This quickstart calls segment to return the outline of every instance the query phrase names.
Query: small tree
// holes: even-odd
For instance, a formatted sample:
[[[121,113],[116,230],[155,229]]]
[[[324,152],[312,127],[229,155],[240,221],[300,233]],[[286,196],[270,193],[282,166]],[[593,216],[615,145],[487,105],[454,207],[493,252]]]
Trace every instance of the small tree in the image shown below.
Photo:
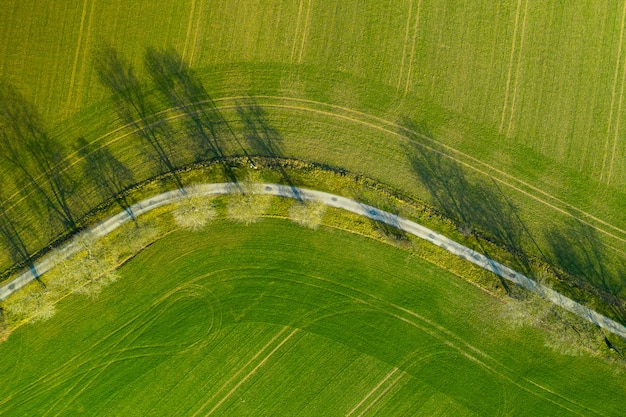
[[[216,212],[212,202],[208,197],[198,196],[191,196],[177,203],[172,213],[175,221],[182,229],[193,231],[198,231],[205,227],[206,223],[213,219],[216,214]]]
[[[308,200],[303,201],[295,201],[289,211],[289,216],[292,220],[301,225],[315,230],[321,223],[327,206],[322,202],[317,200],[312,201]]]

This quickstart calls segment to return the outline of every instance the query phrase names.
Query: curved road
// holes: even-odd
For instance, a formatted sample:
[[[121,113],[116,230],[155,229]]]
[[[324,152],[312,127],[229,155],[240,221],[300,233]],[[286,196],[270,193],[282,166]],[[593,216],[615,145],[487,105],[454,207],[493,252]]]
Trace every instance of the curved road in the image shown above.
[[[219,183],[192,186],[163,193],[144,200],[131,206],[128,211],[122,211],[88,230],[83,232],[56,251],[46,256],[35,264],[34,270],[28,270],[0,288],[0,301],[5,299],[13,293],[49,270],[58,263],[81,251],[85,247],[81,242],[97,240],[131,220],[155,208],[176,202],[190,195],[197,196],[219,195],[246,192],[271,195],[308,201],[320,201],[328,206],[342,209],[397,228],[430,242],[511,282],[538,293],[548,300],[575,314],[592,322],[608,331],[626,339],[626,327],[578,303],[508,267],[429,229],[407,219],[351,199],[324,192],[275,184],[251,184],[244,186],[233,183]]]

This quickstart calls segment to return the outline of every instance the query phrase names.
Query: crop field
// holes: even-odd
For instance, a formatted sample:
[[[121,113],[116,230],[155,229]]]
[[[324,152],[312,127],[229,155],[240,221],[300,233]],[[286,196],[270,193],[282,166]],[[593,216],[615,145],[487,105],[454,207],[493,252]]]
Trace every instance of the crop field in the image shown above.
[[[585,2],[370,0],[358,2],[306,0],[208,0],[64,1],[6,0],[0,6],[0,232],[0,281],[5,279],[62,240],[150,194],[198,182],[245,181],[247,177],[335,192],[407,217],[416,213],[433,228],[534,278],[626,324],[626,119],[626,0]],[[449,272],[396,247],[328,227],[309,231],[282,220],[268,220],[246,227],[221,220],[200,233],[172,232],[118,270],[123,278],[94,301],[79,297],[64,298],[53,320],[21,327],[0,345],[0,414],[17,415],[276,415],[527,415],[616,415],[622,411],[626,380],[620,367],[597,358],[565,355],[544,344],[545,333],[533,327],[514,328],[503,312],[504,300],[495,298]]]
[[[414,415],[418,414],[491,415],[571,415],[614,415],[621,411],[625,380],[610,364],[587,356],[566,356],[544,346],[542,336],[529,328],[513,329],[500,316],[501,302],[454,276],[397,248],[343,231],[324,228],[313,231],[284,220],[267,220],[247,226],[220,220],[198,233],[176,232],[153,244],[119,271],[122,279],[103,291],[95,303],[79,296],[65,300],[53,320],[20,328],[0,348],[0,410],[7,415],[252,415]]]
[[[0,78],[16,86],[36,106],[52,135],[59,138],[73,161],[78,137],[100,146],[105,144],[133,168],[146,163],[136,152],[139,147],[114,113],[106,90],[98,81],[98,50],[108,44],[130,60],[141,79],[147,79],[143,63],[146,47],[173,48],[197,73],[226,118],[234,121],[243,96],[261,106],[283,141],[282,156],[319,162],[372,177],[409,195],[438,204],[421,180],[416,180],[415,161],[406,143],[433,148],[461,166],[469,179],[499,186],[530,232],[525,249],[537,242],[544,253],[551,253],[552,224],[560,235],[584,235],[612,266],[604,290],[624,296],[624,286],[619,277],[626,251],[624,144],[620,139],[626,53],[622,47],[626,8],[616,2],[532,4],[526,0],[504,2],[432,3],[423,0],[355,3],[303,1],[237,1],[219,4],[200,0],[181,1],[99,2],[86,0],[78,7],[60,1],[43,7],[35,1],[9,2],[0,7],[3,40],[0,52]],[[11,202],[24,194],[9,183],[4,190]],[[28,217],[29,208],[20,207],[20,215]],[[140,169],[137,180],[151,176]],[[597,284],[598,277],[582,277]]]
[[[347,5],[337,2],[263,0],[258,2],[239,1],[217,4],[199,0],[181,1],[100,2],[85,0],[81,7],[59,2],[42,7],[35,1],[10,2],[0,9],[4,23],[2,38],[18,41],[2,43],[0,76],[22,88],[54,123],[104,99],[103,90],[97,86],[92,51],[103,42],[117,46],[139,63],[146,46],[172,46],[195,68],[227,73],[238,70],[232,64],[277,64],[277,68],[267,70],[277,83],[258,86],[265,91],[293,97],[311,73],[330,81],[332,91],[300,90],[307,98],[323,102],[331,101],[389,116],[400,110],[419,113],[421,109],[402,109],[423,100],[422,105],[442,107],[456,120],[435,131],[439,139],[464,151],[488,152],[496,139],[505,160],[525,150],[568,166],[602,184],[624,184],[624,149],[618,138],[623,115],[622,105],[624,54],[622,46],[625,9],[619,2],[604,1],[584,4],[547,3],[539,5],[525,0],[514,0],[494,5],[490,2],[449,2],[397,1]],[[384,102],[363,101],[363,96],[375,96],[383,89],[394,90],[394,110]],[[238,75],[234,85],[219,94],[248,93],[245,74]],[[484,130],[472,133],[472,127]]]

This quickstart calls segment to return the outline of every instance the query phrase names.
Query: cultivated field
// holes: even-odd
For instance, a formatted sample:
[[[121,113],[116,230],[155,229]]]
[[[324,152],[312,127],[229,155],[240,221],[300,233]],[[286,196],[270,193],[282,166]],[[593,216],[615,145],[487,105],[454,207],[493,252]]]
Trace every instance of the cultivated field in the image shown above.
[[[626,146],[623,140],[626,69],[626,1],[565,2],[396,0],[355,2],[300,0],[221,1],[187,0],[47,2],[5,0],[0,8],[0,274],[6,280],[12,265],[28,266],[32,257],[75,232],[149,194],[195,182],[243,180],[251,171],[259,178],[334,192],[413,218],[558,289],[622,322],[626,321]],[[331,228],[305,229],[284,221],[268,220],[247,227],[219,220],[201,233],[173,232],[119,270],[122,279],[92,301],[78,296],[62,300],[52,321],[19,327],[0,348],[0,414],[25,415],[99,414],[104,415],[275,415],[516,415],[617,415],[623,410],[624,374],[619,365],[586,356],[568,356],[544,344],[545,333],[534,328],[512,328],[502,301],[433,265],[450,265],[435,251],[422,254],[433,264],[411,256],[411,252]],[[244,197],[221,211],[245,224],[271,204],[256,207]],[[470,280],[471,270],[449,268]],[[194,163],[207,169],[186,171]]]
[[[200,233],[176,232],[153,245],[120,270],[121,280],[103,291],[95,303],[79,296],[64,300],[53,320],[18,329],[0,348],[0,410],[11,415],[72,415],[82,412],[92,415],[375,415],[453,414],[458,415],[527,415],[529,411],[541,415],[613,415],[621,411],[625,378],[606,362],[585,356],[565,356],[543,346],[543,336],[529,328],[513,329],[503,320],[501,303],[480,290],[400,249],[328,227],[310,231],[286,220],[267,220],[247,226],[218,220]]]
[[[199,76],[227,119],[235,121],[242,96],[254,98],[283,140],[281,156],[315,161],[365,174],[412,196],[438,203],[416,175],[414,149],[407,149],[408,139],[432,147],[456,161],[471,181],[482,181],[520,210],[517,214],[524,222],[523,249],[565,268],[575,256],[593,256],[595,264],[610,264],[608,272],[569,270],[612,294],[625,295],[621,277],[626,250],[626,239],[624,149],[620,137],[624,80],[623,25],[626,8],[615,2],[532,4],[526,0],[505,2],[431,3],[420,0],[345,4],[341,2],[290,1],[232,2],[217,4],[199,0],[184,2],[158,1],[126,3],[84,1],[80,8],[61,4],[40,5],[32,1],[13,2],[0,8],[3,39],[20,40],[2,43],[0,54],[0,78],[17,86],[42,114],[51,134],[67,145],[66,154],[77,148],[78,137],[98,145],[108,143],[114,155],[123,155],[138,181],[154,174],[139,167],[146,164],[128,130],[123,130],[98,79],[98,50],[108,44],[129,59],[140,79],[148,79],[142,63],[147,46],[174,48]],[[555,254],[554,242],[565,240],[571,243]],[[40,247],[50,242],[50,235],[32,244]],[[24,216],[33,210],[23,207],[14,209]],[[6,184],[4,192],[11,197],[13,187]],[[231,153],[242,154],[236,146]]]

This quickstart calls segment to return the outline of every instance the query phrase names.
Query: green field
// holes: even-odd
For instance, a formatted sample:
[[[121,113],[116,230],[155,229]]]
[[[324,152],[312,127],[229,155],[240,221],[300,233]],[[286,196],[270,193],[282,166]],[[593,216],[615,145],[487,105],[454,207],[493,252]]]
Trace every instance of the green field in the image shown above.
[[[176,232],[152,245],[119,271],[122,278],[102,293],[95,303],[81,296],[63,300],[55,317],[50,321],[20,328],[0,348],[0,410],[7,415],[206,415],[213,411],[215,415],[530,415],[615,415],[622,411],[625,379],[610,363],[586,356],[566,356],[544,346],[541,334],[528,328],[513,330],[500,316],[501,302],[452,275],[397,248],[356,235],[327,228],[312,231],[283,220],[266,220],[246,227],[220,220],[199,233]]]
[[[413,197],[436,203],[415,175],[409,141],[437,149],[462,166],[469,180],[491,184],[494,179],[510,203],[520,208],[519,214],[534,241],[526,236],[522,247],[538,256],[535,241],[547,255],[561,249],[552,246],[553,236],[566,236],[573,250],[560,258],[578,257],[581,252],[600,253],[593,262],[610,265],[606,272],[582,272],[583,278],[613,295],[624,296],[626,290],[621,278],[626,255],[626,218],[624,212],[626,174],[624,148],[620,136],[626,53],[622,46],[625,7],[614,2],[532,4],[526,0],[515,0],[494,5],[490,2],[425,2],[421,0],[344,4],[340,2],[291,1],[227,2],[184,1],[99,2],[85,0],[80,7],[59,1],[44,7],[33,1],[10,2],[0,7],[3,40],[0,52],[0,78],[17,86],[36,106],[53,135],[67,145],[67,155],[75,149],[78,137],[107,147],[137,172],[135,178],[138,182],[150,176],[136,140],[118,125],[104,88],[98,83],[95,52],[104,45],[112,45],[135,64],[136,73],[144,80],[143,57],[147,46],[172,47],[194,68],[237,132],[236,109],[243,97],[253,97],[283,140],[282,156],[319,162],[368,176]],[[3,192],[27,230],[40,227],[26,201],[17,202],[26,191],[8,181]],[[46,246],[59,229],[33,240],[32,247]],[[592,241],[591,248],[575,247],[583,240]],[[74,170],[82,169],[81,162],[72,156]],[[565,268],[568,259],[558,259],[554,262]],[[426,136],[405,130],[408,125]],[[230,154],[242,154],[235,147]]]
[[[76,216],[76,230],[119,210],[121,194],[131,202],[184,183],[247,180],[289,183],[341,194],[414,219],[534,277],[539,270],[553,287],[620,321],[626,323],[626,162],[624,89],[626,85],[626,0],[581,2],[372,0],[358,2],[299,0],[167,0],[52,2],[9,0],[0,5],[0,101],[6,83],[15,86],[41,117],[35,124],[53,139],[59,154],[50,171],[67,175],[61,193]],[[123,278],[93,301],[79,296],[63,299],[53,320],[19,327],[0,348],[0,415],[205,415],[211,412],[222,415],[619,415],[626,383],[621,365],[588,356],[566,356],[545,345],[546,333],[535,328],[513,328],[503,315],[504,302],[467,283],[474,271],[454,266],[434,249],[416,259],[412,252],[325,226],[312,232],[282,220],[266,220],[248,227],[220,220],[198,234],[174,232],[148,248],[118,271]],[[30,255],[46,250],[70,229],[38,195],[34,181],[48,188],[45,171],[29,183],[9,161],[0,160],[0,272],[3,280],[21,259],[5,235],[17,235]],[[146,54],[149,47],[177,52],[207,93],[192,111],[213,118],[209,95],[218,109],[220,154],[194,155],[193,112],[163,100],[148,74]],[[128,60],[144,91],[149,114],[128,123],[100,79],[108,48]],[[150,182],[167,171],[149,152],[141,131],[157,125],[177,169],[201,161],[206,167]],[[98,152],[128,176],[107,198],[89,173]],[[255,134],[276,145],[271,151],[254,145]],[[248,170],[250,157],[260,166],[271,169]],[[0,133],[6,132],[6,117],[0,112]],[[462,273],[460,278],[434,264]],[[14,103],[0,102],[1,111]]]

